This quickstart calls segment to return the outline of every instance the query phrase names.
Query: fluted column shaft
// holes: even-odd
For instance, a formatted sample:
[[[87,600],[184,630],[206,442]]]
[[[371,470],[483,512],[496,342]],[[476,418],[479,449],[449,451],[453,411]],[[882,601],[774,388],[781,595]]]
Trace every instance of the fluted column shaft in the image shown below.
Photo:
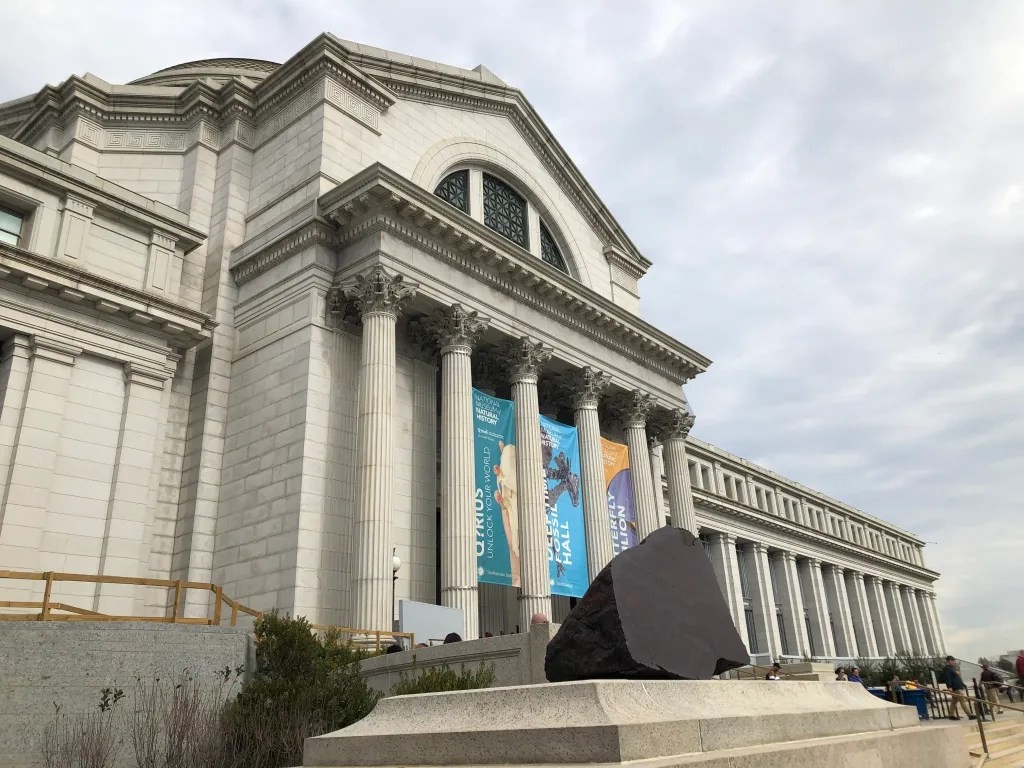
[[[355,302],[361,314],[363,329],[359,378],[356,467],[357,480],[356,511],[354,528],[355,560],[353,571],[354,592],[354,627],[365,630],[390,631],[393,625],[392,600],[392,551],[395,393],[396,371],[395,328],[398,315],[403,305],[414,294],[414,289],[404,283],[402,277],[389,275],[382,267],[376,266],[367,273],[358,276],[346,290],[348,297]]]
[[[655,505],[663,525],[666,516],[665,507],[665,465],[663,455],[663,447],[648,430],[649,458],[651,469],[652,490],[654,495]]]
[[[913,590],[912,597],[914,601],[920,617],[923,634],[923,639],[925,646],[924,653],[930,655],[938,655],[942,650],[937,643],[932,622],[927,605],[926,593],[922,590]]]
[[[686,530],[697,537],[698,533],[689,472],[689,466],[686,452],[685,439],[694,423],[694,416],[688,410],[676,409],[659,423],[658,433],[663,445],[662,451],[666,475],[668,500],[672,526]]]
[[[835,635],[836,652],[838,656],[852,658],[857,656],[856,642],[850,620],[848,598],[846,597],[845,582],[842,569],[832,564],[826,564],[824,568],[824,581],[833,630]]]
[[[864,574],[857,572],[848,572],[847,587],[851,594],[851,611],[858,644],[861,654],[870,657],[878,657],[878,649],[875,636],[874,625],[868,603]]]
[[[820,561],[809,557],[804,563],[802,571],[803,593],[810,620],[814,655],[823,658],[834,658],[836,654],[835,643],[832,634],[827,599],[822,577],[822,570]]]
[[[751,606],[754,612],[755,625],[759,636],[764,638],[764,647],[759,649],[759,653],[766,654],[776,660],[781,652],[781,647],[776,616],[776,602],[768,558],[767,549],[762,543],[747,543],[743,547],[748,577],[753,577]]]
[[[936,651],[938,655],[948,653],[941,624],[941,618],[938,611],[936,595],[933,593],[927,593],[925,599],[925,603],[927,607],[936,643]]]
[[[521,568],[520,619],[522,628],[528,628],[533,615],[538,612],[549,618],[552,614],[545,500],[544,475],[539,418],[538,377],[541,366],[550,358],[550,352],[540,344],[524,338],[509,344],[504,356],[510,367],[510,378],[515,409],[517,476],[519,500]]]
[[[475,313],[455,305],[432,316],[426,324],[440,348],[442,383],[441,414],[441,605],[459,609],[464,616],[463,640],[479,638],[480,625],[477,571],[474,444],[472,389],[472,348],[486,324]]]
[[[591,582],[611,560],[613,556],[610,522],[605,481],[598,406],[601,395],[609,383],[608,375],[587,367],[568,376],[565,383],[572,397],[575,424],[578,429],[588,572]]]
[[[630,463],[634,505],[636,511],[638,532],[638,540],[641,541],[663,525],[663,516],[657,508],[654,493],[646,427],[646,419],[654,404],[652,397],[636,389],[628,395],[620,405]]]
[[[899,587],[891,582],[885,582],[884,586],[889,617],[893,627],[894,639],[894,652],[912,652],[912,644],[902,603]]]
[[[917,654],[925,654],[926,648],[922,623],[913,588],[904,585],[900,590],[902,598],[913,650]]]
[[[736,627],[746,647],[750,650],[750,643],[745,620],[743,597],[741,588],[735,537],[724,533],[713,533],[710,538],[710,559],[718,582]]]
[[[790,654],[803,657],[811,655],[805,621],[805,608],[800,589],[795,555],[789,552],[780,552],[774,556],[776,571],[779,579],[780,599],[783,611],[783,620],[789,642],[784,650]]]
[[[889,618],[886,608],[886,599],[882,581],[876,577],[870,577],[870,581],[866,583],[869,607],[875,631],[875,636],[879,655],[886,656],[892,656],[897,652],[892,623]]]

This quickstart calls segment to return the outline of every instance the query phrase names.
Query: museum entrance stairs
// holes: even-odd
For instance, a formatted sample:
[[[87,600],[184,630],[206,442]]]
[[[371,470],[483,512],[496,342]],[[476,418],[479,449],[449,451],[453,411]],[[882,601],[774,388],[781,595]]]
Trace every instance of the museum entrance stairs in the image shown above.
[[[988,768],[1024,768],[1024,713],[1005,710],[995,722],[983,721],[984,735],[988,753],[985,757],[985,750],[982,744],[982,736],[975,721],[966,721],[961,727],[966,729],[965,736],[974,766]]]

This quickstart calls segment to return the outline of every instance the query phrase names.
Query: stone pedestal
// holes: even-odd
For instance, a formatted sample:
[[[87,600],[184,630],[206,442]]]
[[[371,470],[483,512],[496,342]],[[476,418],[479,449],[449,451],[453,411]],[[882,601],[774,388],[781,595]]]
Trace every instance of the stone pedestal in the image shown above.
[[[618,765],[643,759],[658,767],[685,765],[751,767],[833,766],[884,768],[908,765],[927,765],[933,768],[967,768],[970,763],[962,729],[953,724],[920,727],[915,708],[888,704],[851,683],[706,681],[586,681],[397,697],[382,700],[368,717],[346,729],[306,740],[303,765],[339,768],[343,766],[576,765],[591,763]]]

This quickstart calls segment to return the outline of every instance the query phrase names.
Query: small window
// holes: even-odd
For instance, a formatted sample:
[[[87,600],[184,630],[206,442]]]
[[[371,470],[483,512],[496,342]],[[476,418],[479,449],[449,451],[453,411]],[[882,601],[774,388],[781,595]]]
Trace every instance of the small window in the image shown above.
[[[511,186],[492,176],[483,174],[483,192],[484,224],[512,242],[524,248],[529,248],[526,201]]]
[[[469,214],[469,197],[468,193],[469,183],[469,174],[468,169],[451,173],[442,180],[433,193],[446,202],[464,212]]]
[[[543,261],[564,273],[568,273],[564,259],[553,238],[545,225],[541,222],[540,229],[541,257]]]
[[[22,234],[24,222],[23,215],[6,208],[0,207],[0,242],[14,246],[19,246]]]

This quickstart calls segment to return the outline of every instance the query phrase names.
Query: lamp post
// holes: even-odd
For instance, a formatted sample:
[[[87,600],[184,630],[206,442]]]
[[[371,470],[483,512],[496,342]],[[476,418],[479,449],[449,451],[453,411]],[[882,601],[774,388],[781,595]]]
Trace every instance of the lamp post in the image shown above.
[[[392,567],[393,572],[391,612],[392,616],[392,631],[394,631],[395,625],[395,603],[396,587],[399,571],[401,567],[401,560],[397,555],[397,548],[393,548]]]

